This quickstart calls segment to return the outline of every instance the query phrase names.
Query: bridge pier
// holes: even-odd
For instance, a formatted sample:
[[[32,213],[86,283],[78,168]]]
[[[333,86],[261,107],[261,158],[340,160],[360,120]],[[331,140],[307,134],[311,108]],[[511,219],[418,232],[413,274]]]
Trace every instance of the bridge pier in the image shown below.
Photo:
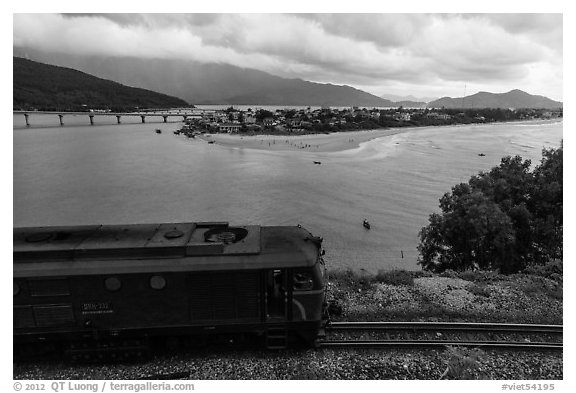
[[[145,123],[145,115],[141,115],[141,119],[142,123]]]
[[[30,127],[29,118],[29,114],[25,113],[24,113],[26,125],[28,127]]]
[[[90,121],[90,125],[94,125],[94,116],[92,113],[90,116],[89,114]]]
[[[117,120],[117,124],[121,124],[121,117],[120,115],[116,115]]]
[[[168,116],[167,115],[163,115],[164,123],[167,123],[167,120]]]
[[[58,114],[59,119],[61,127],[62,126],[64,126],[63,117],[65,116],[62,114]]]

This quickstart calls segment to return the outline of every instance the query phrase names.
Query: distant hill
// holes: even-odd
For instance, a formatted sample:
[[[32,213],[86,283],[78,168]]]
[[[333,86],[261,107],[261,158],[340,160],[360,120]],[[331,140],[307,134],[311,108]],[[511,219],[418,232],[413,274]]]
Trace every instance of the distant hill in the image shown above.
[[[125,86],[121,84],[100,78],[72,69],[45,64],[13,56],[13,109],[70,110],[95,109],[132,110],[136,108],[165,108],[190,106],[184,100],[144,89]]]
[[[250,105],[266,103],[272,105],[295,105],[330,106],[351,106],[374,107],[388,107],[395,106],[392,102],[380,98],[353,87],[328,84],[323,84],[310,82],[298,79],[280,79],[273,81],[273,85],[263,89],[261,88],[251,92],[218,99],[225,104],[245,104]]]
[[[498,93],[480,92],[469,96],[457,98],[444,97],[428,103],[427,108],[447,108],[451,109],[470,108],[480,109],[481,108],[500,108],[504,109],[511,108],[555,109],[564,107],[562,102],[554,101],[546,97],[538,95],[532,95],[523,91],[515,89],[505,93]]]
[[[405,108],[424,108],[428,107],[426,102],[406,101],[397,101],[393,104],[398,107],[400,107],[401,106]]]
[[[439,98],[437,97],[417,97],[413,95],[401,96],[402,95],[388,94],[385,94],[381,95],[381,99],[382,98],[390,100],[394,102],[408,101],[415,102],[425,102],[427,103],[435,100]]]
[[[84,57],[73,55],[51,53],[14,47],[14,52],[22,56],[47,63],[70,67],[104,78],[131,86],[137,86],[181,98],[193,104],[220,104],[287,105],[388,107],[397,106],[390,101],[351,87],[311,82],[300,79],[290,79],[278,77],[265,72],[223,64],[208,64],[191,61],[167,59],[148,59],[109,57]]]

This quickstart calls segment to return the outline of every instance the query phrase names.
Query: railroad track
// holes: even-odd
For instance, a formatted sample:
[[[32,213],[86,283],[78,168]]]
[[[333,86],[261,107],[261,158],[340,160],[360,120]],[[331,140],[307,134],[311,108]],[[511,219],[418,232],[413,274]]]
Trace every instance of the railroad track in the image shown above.
[[[332,322],[326,326],[327,333],[362,331],[369,331],[389,333],[394,332],[412,333],[431,332],[470,333],[483,333],[527,335],[543,334],[549,336],[557,336],[563,334],[563,325],[509,324],[483,323],[420,322]],[[423,339],[409,339],[393,340],[389,339],[361,340],[356,339],[334,340],[329,339],[319,341],[319,347],[356,348],[410,347],[418,347],[435,348],[449,346],[456,346],[509,349],[554,350],[563,350],[562,342],[546,341],[521,341],[461,340],[439,339],[435,340]]]

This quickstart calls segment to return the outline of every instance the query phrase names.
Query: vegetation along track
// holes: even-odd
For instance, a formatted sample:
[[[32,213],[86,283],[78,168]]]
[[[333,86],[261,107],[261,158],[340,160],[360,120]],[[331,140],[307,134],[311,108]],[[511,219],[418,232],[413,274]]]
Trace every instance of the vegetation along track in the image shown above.
[[[319,341],[319,347],[360,348],[404,347],[433,347],[456,346],[510,349],[539,350],[563,350],[562,342],[556,340],[534,341],[528,337],[536,335],[548,338],[562,336],[563,326],[559,325],[515,324],[489,323],[426,322],[331,322],[327,326],[328,339]],[[369,332],[377,336],[377,339],[353,339],[347,336],[353,332]],[[471,334],[475,335],[473,340],[458,338],[449,338],[439,332],[446,332],[467,337]],[[507,337],[496,341],[478,337],[478,335],[495,335],[507,335]],[[400,339],[390,339],[390,334],[400,334],[404,336]],[[436,334],[435,339],[430,340],[426,333],[432,332]],[[334,339],[329,336],[345,335],[344,339]],[[513,338],[521,336],[521,340]],[[406,335],[418,337],[406,337]],[[380,338],[384,335],[385,339]]]

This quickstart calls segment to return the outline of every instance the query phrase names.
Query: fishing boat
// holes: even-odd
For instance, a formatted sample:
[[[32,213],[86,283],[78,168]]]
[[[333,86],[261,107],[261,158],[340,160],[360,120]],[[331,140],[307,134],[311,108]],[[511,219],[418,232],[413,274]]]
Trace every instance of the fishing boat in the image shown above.
[[[367,219],[364,219],[363,224],[363,225],[366,229],[370,229],[371,227],[371,226]]]
[[[157,128],[156,130],[155,128],[155,132],[158,134],[161,134],[162,132],[162,130]]]

